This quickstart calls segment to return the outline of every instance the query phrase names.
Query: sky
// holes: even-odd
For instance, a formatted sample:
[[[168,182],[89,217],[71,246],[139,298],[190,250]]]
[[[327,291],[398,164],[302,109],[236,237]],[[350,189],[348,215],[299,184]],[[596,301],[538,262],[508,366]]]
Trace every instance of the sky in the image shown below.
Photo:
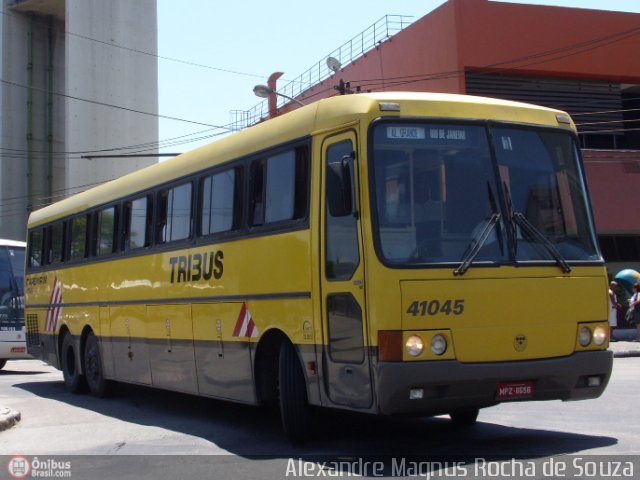
[[[330,0],[315,3],[313,7],[300,0],[273,0],[267,3],[254,0],[158,0],[158,69],[159,75],[160,151],[164,153],[184,152],[215,140],[228,133],[233,110],[249,110],[263,100],[253,95],[253,86],[265,83],[270,74],[277,71],[285,72],[277,85],[284,85],[324,59],[332,52],[364,31],[386,15],[407,15],[414,22],[443,4],[445,0],[362,0],[358,1]],[[542,0],[514,1],[509,2],[621,11],[640,13],[640,0]],[[163,117],[173,117],[181,120],[171,120]]]

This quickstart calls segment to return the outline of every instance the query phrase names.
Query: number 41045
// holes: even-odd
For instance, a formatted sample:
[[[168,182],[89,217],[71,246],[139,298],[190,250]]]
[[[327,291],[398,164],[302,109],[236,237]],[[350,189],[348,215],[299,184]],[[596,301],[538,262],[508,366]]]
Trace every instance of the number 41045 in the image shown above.
[[[454,300],[435,300],[413,301],[405,312],[408,314],[414,316],[434,316],[439,314],[448,315],[461,315],[464,311],[464,299],[456,299]]]

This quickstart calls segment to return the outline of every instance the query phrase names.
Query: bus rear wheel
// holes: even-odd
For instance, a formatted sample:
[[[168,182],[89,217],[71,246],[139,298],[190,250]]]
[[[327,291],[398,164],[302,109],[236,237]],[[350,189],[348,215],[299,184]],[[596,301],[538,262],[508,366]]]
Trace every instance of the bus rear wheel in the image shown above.
[[[84,390],[86,385],[84,376],[80,374],[76,360],[76,355],[73,340],[71,334],[67,332],[64,335],[60,355],[60,361],[66,390],[72,393],[78,393]]]
[[[308,438],[312,425],[312,412],[308,402],[305,378],[295,349],[291,343],[285,341],[280,348],[279,359],[279,395],[282,424],[284,432],[289,441],[293,443],[301,443]]]
[[[108,395],[110,382],[104,378],[104,372],[102,364],[102,359],[98,340],[94,333],[90,332],[87,337],[85,342],[84,357],[84,370],[87,384],[92,395],[99,397],[104,397]]]
[[[4,368],[4,367],[6,364],[7,360],[5,359],[0,359],[0,369]]]

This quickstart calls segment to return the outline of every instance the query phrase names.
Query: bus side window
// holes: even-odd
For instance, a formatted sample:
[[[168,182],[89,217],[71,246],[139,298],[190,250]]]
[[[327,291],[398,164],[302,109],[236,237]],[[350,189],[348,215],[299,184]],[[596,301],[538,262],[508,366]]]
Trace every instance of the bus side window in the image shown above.
[[[28,251],[28,266],[31,268],[35,268],[43,265],[44,230],[41,229],[30,232],[29,236]]]
[[[0,317],[3,317],[8,314],[5,312],[11,305],[11,301],[14,295],[13,288],[11,272],[7,270],[0,270]]]
[[[70,240],[69,259],[74,260],[81,259],[86,257],[87,235],[88,217],[86,216],[77,217],[70,220]]]
[[[53,264],[62,263],[65,259],[64,253],[65,239],[65,222],[58,222],[48,228],[49,238],[49,254],[48,263]]]
[[[151,233],[150,235],[152,221],[151,208],[151,200],[150,196],[145,196],[125,203],[124,247],[125,250],[131,250],[144,247],[149,246],[151,241]]]
[[[351,278],[360,264],[360,256],[357,231],[357,218],[353,215],[345,215],[333,216],[328,206],[329,199],[325,199],[327,205],[326,226],[326,250],[325,275],[328,280],[345,280]],[[325,171],[330,172],[332,164],[340,164],[347,158],[351,178],[352,198],[354,198],[353,191],[354,181],[353,144],[349,139],[329,146],[326,153],[326,160]],[[326,187],[325,198],[331,194],[331,183],[327,182]]]
[[[263,159],[254,161],[251,167],[251,211],[250,226],[256,226],[300,219],[306,217],[308,198],[308,160],[307,147],[299,147]]]
[[[192,185],[190,182],[178,186],[161,190],[158,194],[158,215],[156,227],[156,242],[160,244],[180,240],[187,239],[191,236],[192,214]]]
[[[96,235],[96,254],[99,256],[111,254],[115,251],[116,241],[115,243],[117,222],[117,212],[116,207],[109,207],[97,212],[96,226],[97,230]]]
[[[226,170],[222,172],[207,176],[202,179],[200,189],[200,224],[199,235],[207,235],[231,231],[239,228],[241,219],[241,203],[242,169],[239,167]]]

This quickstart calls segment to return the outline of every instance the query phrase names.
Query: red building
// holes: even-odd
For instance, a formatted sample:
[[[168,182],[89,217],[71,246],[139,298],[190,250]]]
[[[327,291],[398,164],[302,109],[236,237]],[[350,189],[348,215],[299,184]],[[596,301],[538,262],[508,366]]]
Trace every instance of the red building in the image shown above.
[[[578,126],[601,246],[611,272],[624,268],[640,269],[640,14],[506,3],[486,0],[450,0],[338,71],[331,77],[299,96],[300,100],[335,95],[333,87],[341,80],[348,83],[352,91],[408,90],[474,94],[530,102],[569,111]]]

